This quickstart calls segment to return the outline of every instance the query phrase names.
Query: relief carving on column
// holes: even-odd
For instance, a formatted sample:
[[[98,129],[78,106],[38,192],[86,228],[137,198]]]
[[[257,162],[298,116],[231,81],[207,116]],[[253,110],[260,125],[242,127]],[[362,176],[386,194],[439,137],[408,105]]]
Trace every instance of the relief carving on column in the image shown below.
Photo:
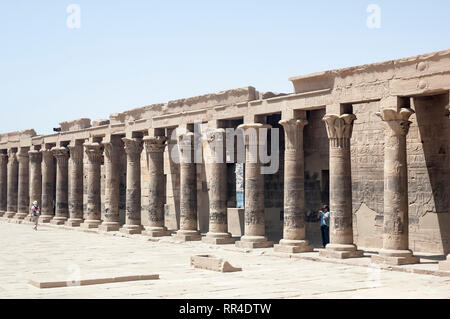
[[[147,153],[160,152],[164,152],[164,150],[167,144],[167,138],[164,136],[156,136],[150,137],[148,136],[143,139],[145,145],[145,149]]]
[[[330,140],[331,147],[338,148],[350,148],[350,139],[352,135],[354,121],[358,118],[353,114],[347,114],[339,115],[333,114],[329,114],[324,116],[323,120],[326,124],[327,133]]]
[[[96,142],[92,142],[94,143],[84,143],[85,152],[88,157],[90,163],[95,164],[101,164],[103,160],[103,149],[102,145]]]

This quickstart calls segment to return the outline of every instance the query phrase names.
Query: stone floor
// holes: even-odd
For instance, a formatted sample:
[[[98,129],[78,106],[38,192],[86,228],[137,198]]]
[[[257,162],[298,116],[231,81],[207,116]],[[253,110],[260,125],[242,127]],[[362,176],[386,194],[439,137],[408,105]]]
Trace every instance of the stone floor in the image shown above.
[[[29,224],[14,224],[0,220],[0,298],[196,298],[200,299],[209,298],[360,298],[450,298],[450,274],[441,276],[412,273],[401,271],[384,270],[371,266],[367,257],[354,261],[340,263],[317,261],[317,252],[298,258],[285,258],[273,253],[273,249],[243,250],[230,245],[216,247],[200,242],[176,243],[169,236],[160,241],[151,241],[140,235],[126,237],[70,230],[55,226],[42,226],[36,233]],[[160,280],[128,282],[64,288],[39,289],[28,284],[29,279],[40,278],[74,280],[79,272],[81,278],[98,276],[144,274],[160,274]],[[244,268],[242,272],[224,273],[195,269],[190,266],[190,256],[195,254],[211,254],[225,259],[235,266]],[[431,261],[423,266],[430,268]]]

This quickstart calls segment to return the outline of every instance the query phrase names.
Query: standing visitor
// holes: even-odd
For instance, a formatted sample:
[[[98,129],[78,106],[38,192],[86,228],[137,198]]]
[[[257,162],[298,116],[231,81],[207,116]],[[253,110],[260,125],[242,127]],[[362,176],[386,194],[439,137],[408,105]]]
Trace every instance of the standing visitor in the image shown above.
[[[32,206],[31,209],[30,215],[32,220],[35,224],[33,228],[33,229],[37,231],[38,221],[40,213],[38,203],[37,201],[34,201]]]
[[[323,205],[322,209],[318,214],[319,219],[320,218],[321,231],[323,247],[324,249],[326,246],[329,242],[329,223],[330,215],[329,208],[327,205]]]

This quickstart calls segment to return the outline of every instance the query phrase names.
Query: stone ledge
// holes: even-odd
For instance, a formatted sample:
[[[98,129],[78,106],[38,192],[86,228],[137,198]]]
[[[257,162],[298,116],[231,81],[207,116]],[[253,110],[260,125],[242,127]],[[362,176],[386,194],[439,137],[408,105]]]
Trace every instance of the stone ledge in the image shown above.
[[[381,264],[391,265],[396,266],[403,265],[416,264],[420,263],[420,258],[416,257],[417,256],[399,257],[389,256],[373,255],[371,258],[372,263]]]
[[[220,272],[233,272],[242,271],[242,268],[234,267],[226,261],[215,257],[211,255],[198,255],[193,257],[192,255],[190,264],[196,268],[210,270]]]
[[[271,241],[263,241],[255,242],[241,241],[237,241],[235,245],[239,248],[255,249],[262,248],[269,248],[274,246],[274,243]]]
[[[58,281],[32,280],[27,281],[29,284],[41,289],[48,288],[54,288],[76,286],[80,286],[101,284],[112,283],[124,282],[146,280],[154,280],[159,279],[159,274],[153,274],[151,275],[137,275],[119,276],[99,278],[82,279],[75,284],[67,281]]]
[[[359,258],[364,256],[364,252],[362,250],[346,251],[342,251],[326,249],[320,249],[319,252],[319,256],[322,257],[327,258],[342,259],[355,258]]]
[[[310,252],[314,251],[314,248],[312,246],[308,245],[299,246],[285,245],[277,244],[279,245],[274,245],[274,250],[275,252],[288,253],[299,253]]]
[[[205,236],[205,237],[202,238],[202,242],[209,244],[218,245],[234,244],[237,240],[237,238],[230,237],[222,238],[219,237],[217,238]]]

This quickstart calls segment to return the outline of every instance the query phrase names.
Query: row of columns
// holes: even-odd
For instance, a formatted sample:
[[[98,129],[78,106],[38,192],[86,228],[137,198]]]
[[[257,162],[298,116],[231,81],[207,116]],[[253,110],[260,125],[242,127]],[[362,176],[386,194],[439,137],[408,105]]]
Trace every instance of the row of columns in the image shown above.
[[[103,143],[91,142],[49,149],[14,152],[10,150],[6,169],[6,154],[0,154],[0,210],[6,210],[6,216],[21,218],[27,215],[29,207],[28,190],[32,199],[42,199],[42,221],[88,228],[98,227],[105,231],[119,231],[118,144],[114,139]],[[372,257],[373,263],[406,264],[420,262],[408,248],[408,207],[406,139],[410,123],[408,119],[414,113],[410,108],[399,106],[397,99],[390,99],[378,115],[385,124],[385,143],[383,248],[378,255]],[[130,234],[141,233],[155,237],[169,235],[164,223],[164,163],[163,155],[167,140],[166,136],[148,136],[143,139],[131,138],[122,138],[127,158],[126,224],[119,230]],[[353,243],[352,208],[352,191],[350,142],[356,115],[343,111],[342,114],[327,114],[324,119],[330,144],[330,244],[319,252],[321,256],[335,258],[361,257],[364,253]],[[283,239],[274,247],[276,251],[292,253],[313,251],[306,238],[305,221],[303,130],[308,123],[306,119],[293,118],[280,121],[285,133],[284,180],[284,220]],[[243,248],[258,248],[274,246],[265,236],[264,203],[264,183],[258,151],[266,142],[257,135],[245,135],[246,130],[268,129],[271,125],[256,123],[245,123],[239,127],[244,131],[246,152],[245,179],[245,233],[235,246]],[[235,242],[228,232],[227,211],[227,168],[224,149],[220,149],[212,142],[216,139],[225,139],[225,130],[219,128],[209,132],[202,144],[211,158],[207,161],[208,189],[210,204],[209,231],[203,241],[215,244],[227,244]],[[197,219],[197,174],[194,159],[194,133],[188,131],[178,136],[180,160],[180,228],[174,237],[187,241],[201,239]],[[140,157],[144,146],[146,150],[149,174],[149,202],[147,216],[149,224],[145,229],[141,226],[141,172]],[[105,189],[105,213],[101,222],[100,176],[103,148],[106,180]],[[87,194],[85,221],[83,219],[83,147],[88,159]],[[52,156],[56,157],[56,213],[52,217],[53,165]],[[31,185],[28,185],[28,170],[31,175]]]

